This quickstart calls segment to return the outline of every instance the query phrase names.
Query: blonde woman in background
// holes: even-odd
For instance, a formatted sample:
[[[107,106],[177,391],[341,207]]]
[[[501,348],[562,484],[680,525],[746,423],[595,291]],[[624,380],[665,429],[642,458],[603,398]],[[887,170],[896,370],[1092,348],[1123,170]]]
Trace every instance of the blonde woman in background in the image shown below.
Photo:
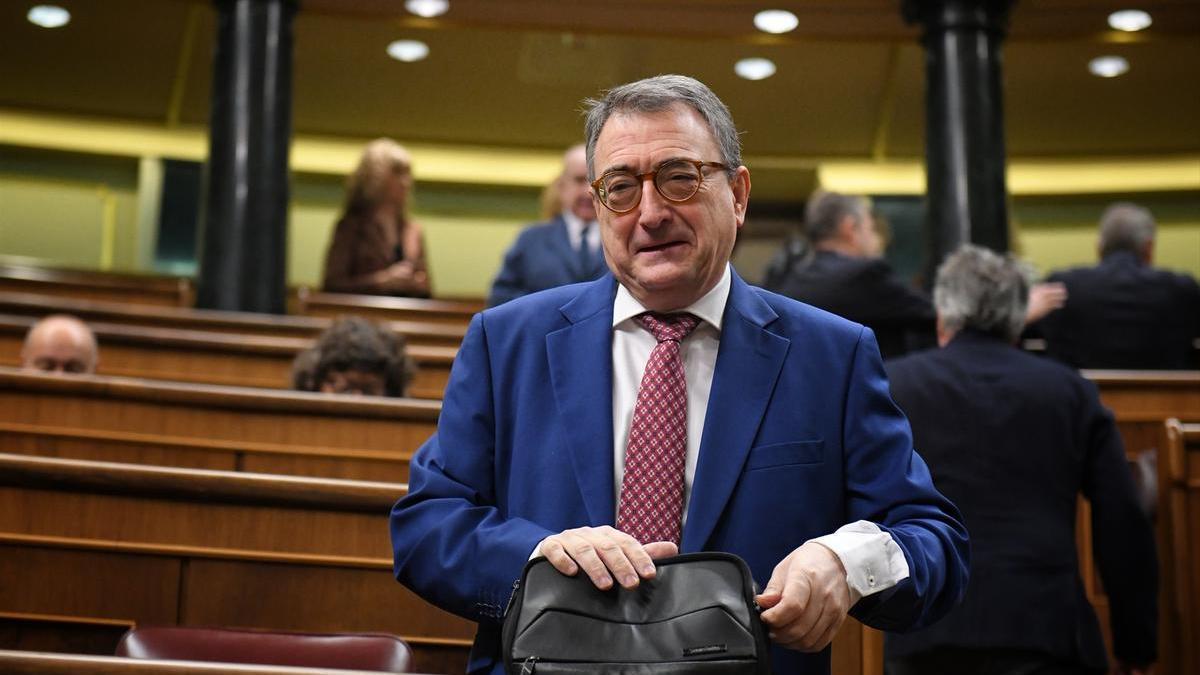
[[[428,297],[430,288],[421,229],[408,215],[408,203],[413,185],[410,154],[392,139],[380,138],[367,144],[355,172],[348,178],[346,202],[327,254],[323,288],[332,292]]]

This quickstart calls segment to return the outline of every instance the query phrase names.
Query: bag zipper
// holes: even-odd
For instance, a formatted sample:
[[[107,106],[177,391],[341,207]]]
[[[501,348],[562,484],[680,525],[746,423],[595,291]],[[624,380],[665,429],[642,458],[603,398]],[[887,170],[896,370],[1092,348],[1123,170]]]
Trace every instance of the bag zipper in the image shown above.
[[[536,665],[539,657],[535,656],[528,656],[522,663],[520,675],[533,675],[535,671]]]

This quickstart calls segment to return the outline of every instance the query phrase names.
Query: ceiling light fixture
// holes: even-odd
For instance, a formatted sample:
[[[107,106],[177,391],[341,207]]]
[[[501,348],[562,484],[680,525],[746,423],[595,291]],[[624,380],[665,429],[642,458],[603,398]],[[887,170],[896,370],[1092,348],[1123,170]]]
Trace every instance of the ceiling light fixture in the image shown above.
[[[66,25],[70,20],[70,12],[64,8],[54,5],[36,5],[29,10],[27,14],[27,19],[32,23],[44,28],[56,28]]]
[[[1108,55],[1095,58],[1090,61],[1088,65],[1089,71],[1094,75],[1106,78],[1113,78],[1125,74],[1129,69],[1129,63],[1124,57]]]
[[[433,18],[445,14],[449,8],[449,0],[406,0],[405,4],[405,8],[411,13],[424,18]]]
[[[740,60],[735,64],[735,73],[742,78],[749,80],[761,80],[772,76],[776,71],[776,66],[770,59],[754,57]]]
[[[388,55],[395,59],[406,63],[420,61],[428,56],[430,50],[427,44],[423,42],[415,40],[397,40],[389,44],[387,48]]]
[[[1153,23],[1151,17],[1147,12],[1140,10],[1122,10],[1110,14],[1108,18],[1108,24],[1112,29],[1128,32],[1134,32],[1146,29]]]
[[[792,12],[784,10],[764,10],[757,13],[754,18],[754,25],[761,31],[774,34],[779,34],[789,32],[795,29],[799,23],[797,16]]]

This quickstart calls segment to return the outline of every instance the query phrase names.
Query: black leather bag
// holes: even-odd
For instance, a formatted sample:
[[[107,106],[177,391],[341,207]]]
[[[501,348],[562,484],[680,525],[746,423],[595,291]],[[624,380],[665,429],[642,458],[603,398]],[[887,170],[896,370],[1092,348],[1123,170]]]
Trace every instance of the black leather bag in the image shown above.
[[[616,586],[606,591],[598,590],[583,572],[571,577],[559,573],[542,557],[528,562],[507,609],[502,636],[506,671],[511,674],[637,673],[769,674],[768,641],[754,598],[755,586],[745,561],[730,553],[704,552],[657,560],[657,578],[643,581],[635,591]]]

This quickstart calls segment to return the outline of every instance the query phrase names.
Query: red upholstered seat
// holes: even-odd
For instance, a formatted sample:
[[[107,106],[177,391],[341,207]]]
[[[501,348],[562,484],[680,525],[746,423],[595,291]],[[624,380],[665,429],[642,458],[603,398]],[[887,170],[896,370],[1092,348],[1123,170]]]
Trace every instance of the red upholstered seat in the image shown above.
[[[146,627],[133,627],[123,636],[117,648],[116,655],[134,658],[187,660],[213,662],[369,670],[398,673],[409,672],[411,653],[406,643],[396,636],[384,634],[338,633],[298,633],[199,627]]]

